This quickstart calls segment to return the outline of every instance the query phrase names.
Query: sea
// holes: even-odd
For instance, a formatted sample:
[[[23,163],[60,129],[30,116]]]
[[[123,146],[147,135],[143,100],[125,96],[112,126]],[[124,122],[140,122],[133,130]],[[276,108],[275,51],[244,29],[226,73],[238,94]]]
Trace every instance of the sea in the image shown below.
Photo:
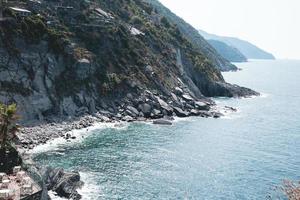
[[[76,132],[78,136],[75,142],[53,141],[34,150],[34,160],[39,164],[79,171],[82,179],[86,183],[79,191],[85,200],[123,200],[148,200],[152,199],[173,200],[197,199],[202,200],[244,200],[285,199],[281,189],[284,180],[300,181],[300,61],[292,60],[251,60],[246,63],[235,63],[241,70],[237,72],[227,72],[222,74],[227,82],[251,88],[259,92],[262,96],[249,98],[214,98],[219,107],[230,106],[237,108],[237,112],[227,114],[220,119],[194,117],[181,119],[177,118],[172,126],[164,126],[147,123],[100,124],[94,127]],[[58,199],[54,194],[50,194],[54,199]]]

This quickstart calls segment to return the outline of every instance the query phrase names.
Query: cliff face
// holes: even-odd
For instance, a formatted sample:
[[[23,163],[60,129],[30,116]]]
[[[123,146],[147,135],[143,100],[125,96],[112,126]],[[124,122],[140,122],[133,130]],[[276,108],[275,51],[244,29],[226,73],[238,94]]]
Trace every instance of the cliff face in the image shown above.
[[[207,96],[241,96],[258,94],[250,90],[231,85],[225,82],[218,68],[222,64],[216,66],[216,60],[210,58],[219,57],[213,50],[208,56],[207,51],[202,51],[202,46],[195,47],[181,29],[146,2],[138,0],[124,1],[101,0],[92,2],[82,0],[74,1],[61,0],[59,4],[55,1],[43,1],[38,5],[27,4],[26,8],[33,12],[29,16],[25,17],[4,8],[4,18],[1,22],[0,35],[0,102],[16,102],[19,106],[24,121],[47,119],[52,116],[71,116],[92,113],[104,109],[112,113],[123,113],[126,106],[133,106],[136,110],[144,110],[139,106],[148,101],[147,95],[153,97],[165,110],[169,110],[165,103],[177,101],[177,106],[184,110],[187,104],[173,96],[178,88],[196,100],[203,99]],[[156,110],[151,106],[150,112]]]
[[[230,63],[227,59],[223,57],[204,39],[199,33],[196,29],[175,14],[167,8],[162,5],[158,0],[145,0],[148,2],[157,10],[158,10],[161,15],[165,16],[168,20],[174,24],[178,25],[177,26],[184,35],[190,41],[191,41],[195,48],[202,52],[206,57],[210,59],[210,60],[214,66],[215,67],[221,71],[232,71],[237,70],[237,67]]]
[[[221,55],[228,60],[232,62],[247,62],[247,59],[237,48],[230,46],[223,42],[216,40],[208,40],[208,41],[218,52]]]

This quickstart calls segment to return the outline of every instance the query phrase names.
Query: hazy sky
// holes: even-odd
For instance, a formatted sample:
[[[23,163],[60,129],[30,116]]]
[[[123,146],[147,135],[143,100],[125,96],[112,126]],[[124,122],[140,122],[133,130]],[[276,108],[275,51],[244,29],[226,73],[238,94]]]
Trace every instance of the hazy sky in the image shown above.
[[[264,49],[272,53],[278,58],[283,58],[300,59],[300,0],[159,0],[165,5],[178,15],[194,26],[207,32],[225,36],[233,36],[247,40]]]

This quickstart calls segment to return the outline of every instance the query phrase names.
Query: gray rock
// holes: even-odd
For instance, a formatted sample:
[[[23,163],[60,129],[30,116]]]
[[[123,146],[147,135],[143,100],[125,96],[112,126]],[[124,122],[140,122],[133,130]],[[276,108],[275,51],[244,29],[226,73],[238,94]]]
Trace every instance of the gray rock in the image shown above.
[[[168,120],[164,119],[160,119],[153,121],[153,124],[162,125],[172,125],[172,122]]]
[[[170,113],[174,111],[173,110],[172,107],[163,100],[161,98],[157,97],[156,98],[157,100],[162,109],[166,110],[169,114]]]
[[[182,108],[174,107],[173,106],[175,114],[179,117],[187,117],[189,114],[181,109]]]
[[[43,168],[41,173],[48,190],[50,190],[55,191],[58,195],[58,196],[66,198],[71,198],[75,200],[77,200],[81,199],[81,195],[77,192],[77,189],[82,186],[83,182],[80,180],[80,176],[78,172],[65,172],[62,168],[58,168],[54,169],[48,167],[44,169]]]
[[[220,118],[224,116],[222,113],[214,112],[212,114],[214,119],[215,118]]]
[[[126,116],[122,118],[123,121],[130,122],[131,122],[135,120],[130,116]]]
[[[137,117],[139,115],[139,111],[135,108],[131,106],[127,106],[127,110],[126,111],[129,115],[133,117]]]
[[[141,105],[140,103],[139,108],[143,113],[145,116],[150,116],[152,108],[151,105],[150,105],[146,103],[142,104]]]
[[[132,100],[133,99],[133,95],[130,93],[129,93],[126,95],[128,99]]]
[[[190,111],[190,115],[193,116],[199,116],[200,114],[200,112],[198,110],[194,109],[193,109]]]
[[[78,78],[82,78],[80,79],[83,80],[87,78],[88,78],[88,77],[91,73],[91,64],[89,60],[85,59],[81,59],[77,61],[76,66],[76,73]]]
[[[66,115],[71,116],[75,116],[75,113],[76,115],[78,109],[77,105],[76,105],[71,97],[66,97],[68,98],[64,98],[61,105],[62,107],[61,106],[62,113],[64,113]]]
[[[160,110],[154,109],[153,110],[151,114],[151,117],[154,118],[161,118],[162,116],[162,114]]]
[[[150,75],[152,75],[153,71],[153,70],[152,66],[149,65],[145,67],[145,72]]]
[[[206,103],[198,101],[196,103],[195,101],[195,106],[200,110],[209,110],[210,108],[210,106]]]
[[[180,97],[183,93],[183,90],[181,88],[177,87],[175,89],[175,94],[180,95]]]
[[[207,118],[208,117],[213,117],[213,114],[207,111],[199,111],[199,116]]]
[[[179,100],[177,96],[173,93],[171,93],[171,96],[174,102],[177,103],[179,102]]]
[[[81,116],[88,113],[89,111],[90,110],[86,107],[80,107],[82,108],[78,108],[76,111],[76,116]]]
[[[194,101],[194,100],[190,95],[186,94],[182,95],[182,98],[187,101]]]
[[[122,114],[118,113],[116,116],[116,118],[121,119],[122,118]]]

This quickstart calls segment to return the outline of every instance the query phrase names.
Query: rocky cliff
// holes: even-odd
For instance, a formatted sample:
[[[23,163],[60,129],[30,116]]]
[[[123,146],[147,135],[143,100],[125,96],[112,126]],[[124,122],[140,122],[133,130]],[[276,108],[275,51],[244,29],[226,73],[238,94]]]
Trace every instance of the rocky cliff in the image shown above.
[[[117,115],[121,118],[128,115],[132,117],[149,117],[156,118],[166,115],[186,115],[186,111],[203,108],[203,104],[212,104],[206,97],[219,96],[244,96],[258,94],[251,90],[226,83],[218,69],[223,66],[233,67],[223,60],[207,43],[200,43],[196,46],[192,44],[194,41],[183,27],[167,17],[158,9],[145,1],[135,0],[127,0],[69,1],[65,0],[55,1],[45,0],[40,3],[31,1],[20,5],[32,12],[28,15],[16,12],[6,7],[3,12],[4,17],[1,21],[0,36],[0,102],[17,102],[24,122],[28,122],[36,120],[49,120],[58,116],[65,117],[95,113],[100,110]]]
[[[208,42],[203,38],[195,28],[186,22],[181,18],[164,6],[157,0],[145,0],[148,2],[152,5],[153,5],[156,10],[162,15],[166,17],[169,21],[176,25],[184,35],[194,46],[196,48],[204,54],[211,61],[215,68],[219,69],[221,71],[232,71],[237,70],[237,67],[229,62],[226,58],[222,57]]]

